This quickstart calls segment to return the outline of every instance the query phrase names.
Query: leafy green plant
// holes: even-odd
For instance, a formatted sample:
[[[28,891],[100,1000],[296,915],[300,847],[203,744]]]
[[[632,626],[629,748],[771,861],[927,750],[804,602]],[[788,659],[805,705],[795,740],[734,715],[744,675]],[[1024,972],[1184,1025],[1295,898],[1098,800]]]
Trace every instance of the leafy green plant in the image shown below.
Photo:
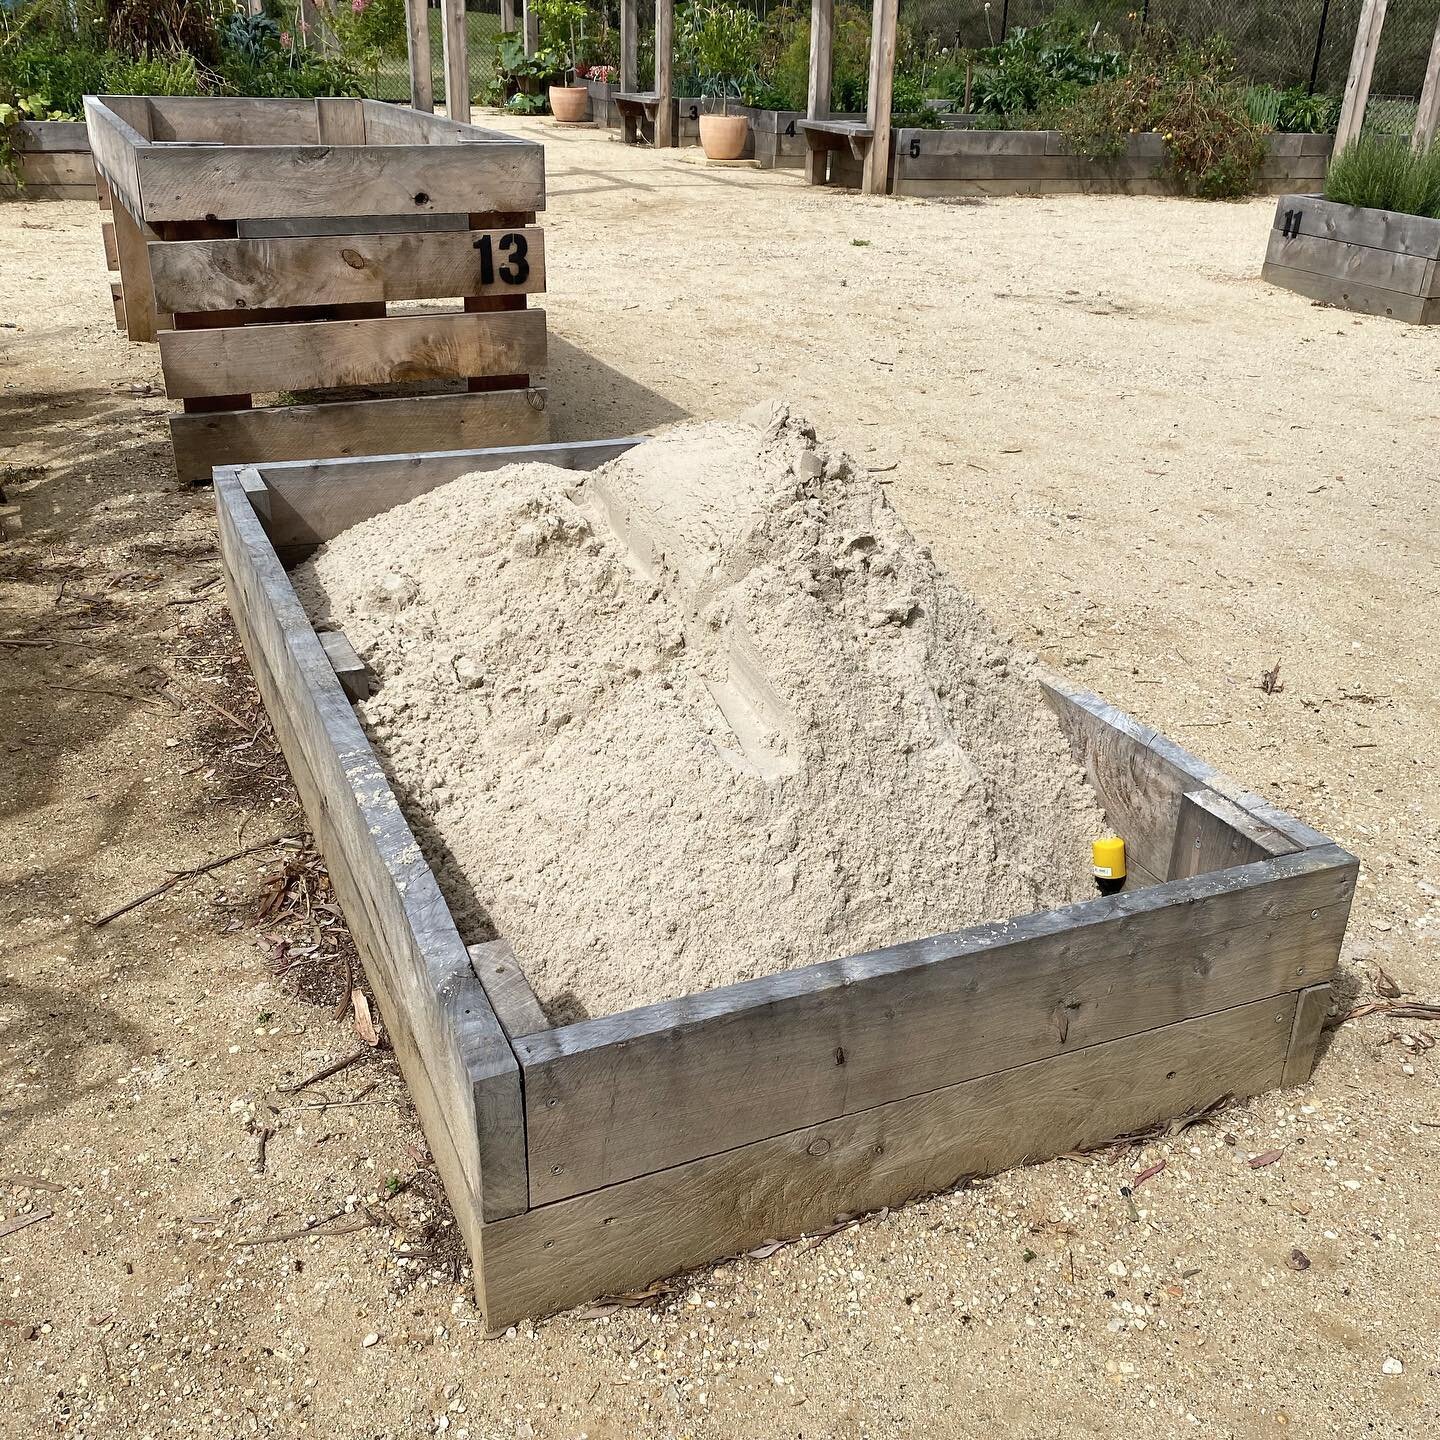
[[[1002,43],[977,52],[973,86],[973,106],[977,111],[1004,114],[1032,112],[1064,103],[1080,90],[1124,73],[1124,57],[1116,50],[1095,48],[1095,33],[1060,17],[1033,26],[1013,30]]]
[[[1254,85],[1245,91],[1245,105],[1250,118],[1264,129],[1287,133],[1328,133],[1333,131],[1338,120],[1340,101],[1333,96],[1309,94],[1304,87],[1295,86],[1282,90],[1270,85]]]
[[[558,71],[561,84],[572,78],[580,58],[585,25],[589,12],[584,0],[531,0],[531,8],[538,21],[540,52],[548,55],[550,67]]]
[[[693,0],[678,11],[676,26],[677,68],[693,78],[700,95],[720,98],[724,102],[743,96],[757,72],[761,52],[762,26],[754,11],[731,0]]]
[[[1423,151],[1415,152],[1402,137],[1360,136],[1332,158],[1324,186],[1324,198],[1344,204],[1440,219],[1440,141],[1433,142]]]

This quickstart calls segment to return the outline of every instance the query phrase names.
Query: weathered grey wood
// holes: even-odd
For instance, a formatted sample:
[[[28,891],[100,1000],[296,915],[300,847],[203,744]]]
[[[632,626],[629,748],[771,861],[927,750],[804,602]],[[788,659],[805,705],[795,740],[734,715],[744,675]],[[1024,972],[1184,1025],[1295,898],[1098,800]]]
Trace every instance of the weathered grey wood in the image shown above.
[[[253,467],[236,467],[234,472],[236,481],[258,517],[267,531],[271,517],[271,493],[259,471]]]
[[[465,13],[465,0],[440,0],[443,52],[445,75],[445,104],[448,118],[466,124],[470,118],[470,95],[468,57],[468,37]]]
[[[280,385],[292,391],[495,375],[527,375],[543,371],[546,351],[545,311],[525,310],[484,314],[432,313],[372,319],[165,332],[161,337],[161,362],[168,396],[175,398],[269,391]]]
[[[97,97],[86,96],[84,100],[87,131],[93,162],[118,210],[125,209],[138,221],[141,217],[140,194],[136,156],[147,143],[145,136],[113,108]]]
[[[1440,17],[1438,17],[1424,76],[1412,138],[1412,148],[1417,152],[1425,149],[1435,138],[1440,129]]]
[[[889,188],[891,122],[893,79],[898,27],[898,0],[873,0],[869,74],[867,119],[872,138],[864,154],[861,187],[865,194],[885,195]]]
[[[1171,879],[1186,878],[1238,865],[1247,865],[1274,855],[1289,853],[1299,848],[1295,842],[1262,822],[1257,821],[1238,805],[1208,790],[1187,791],[1182,797],[1175,839],[1168,874]]]
[[[1317,236],[1409,255],[1419,255],[1429,259],[1440,259],[1440,219],[1340,204],[1312,194],[1285,194],[1278,199],[1273,225],[1276,230],[1285,228],[1288,216],[1292,230],[1303,236]]]
[[[391,144],[357,147],[223,146],[216,148],[147,148],[136,155],[147,220],[207,218],[226,219],[420,213],[460,213],[483,210],[536,211],[544,209],[543,148],[526,141],[489,141],[475,144]]]
[[[128,207],[118,204],[112,211],[118,262],[125,308],[127,337],[132,341],[149,342],[156,340],[161,323],[166,323],[155,304],[147,257],[147,245],[155,237],[149,227],[136,220]]]
[[[463,1233],[478,1254],[480,1220],[514,1213],[526,1204],[525,1160],[518,1069],[508,1042],[479,982],[431,873],[323,651],[231,469],[217,476],[216,497],[220,549],[233,618],[328,869]]]
[[[1278,228],[1270,231],[1266,255],[1266,263],[1326,276],[1334,280],[1415,296],[1425,295],[1431,260],[1419,255],[1413,255],[1306,234],[1287,236]]]
[[[433,112],[434,101],[429,30],[429,13],[427,0],[405,0],[407,24],[407,53],[411,90],[411,105],[416,111]]]
[[[1440,322],[1440,301],[1361,284],[1267,262],[1262,266],[1262,278],[1269,282],[1321,302],[1343,309],[1393,318],[1415,324],[1431,324]]]
[[[542,1031],[549,1027],[549,1022],[507,940],[497,939],[468,947],[474,973],[485,989],[492,1006],[507,1035],[512,1038]]]
[[[259,466],[272,501],[265,527],[278,554],[288,563],[305,557],[319,546],[354,525],[426,493],[465,474],[489,471],[526,460],[578,471],[593,470],[641,442],[636,437],[611,440],[511,446],[272,463]]]
[[[21,152],[17,155],[20,174],[27,187],[72,187],[78,190],[93,188],[95,181],[95,165],[88,150],[71,152],[46,150]]]
[[[623,92],[634,92],[639,86],[639,25],[637,0],[620,0],[619,28],[620,32],[620,60],[619,89]]]
[[[524,51],[527,56],[533,56],[539,51],[539,21],[538,14],[527,0],[522,0],[522,24]]]
[[[515,0],[500,0],[499,13],[501,34],[513,33],[516,29],[515,14]]]
[[[655,128],[655,144],[657,148],[671,148],[676,142],[676,116],[672,105],[674,46],[673,34],[674,14],[674,0],[655,0],[655,61],[654,86],[657,102],[654,120]]]
[[[1313,1070],[1319,1042],[1332,998],[1331,985],[1327,983],[1305,988],[1300,991],[1280,1088],[1288,1089],[1307,1083]]]
[[[806,117],[812,120],[822,120],[830,115],[832,88],[833,54],[833,0],[812,0],[808,81]],[[823,150],[806,144],[805,149],[804,168],[807,184],[822,185],[827,182],[827,160]]]
[[[322,457],[389,454],[397,444],[414,448],[433,443],[455,450],[499,444],[541,444],[549,438],[544,388],[530,388],[482,393],[462,393],[274,407],[249,411],[171,416],[170,423],[178,479],[189,482],[209,480],[213,467]]]
[[[1355,860],[1336,846],[921,940],[576,1024],[515,1041],[524,1074],[532,1205],[538,1205],[833,1116],[1313,983],[1327,975],[1337,959],[1356,871]]]
[[[797,1235],[830,1224],[838,1215],[861,1213],[946,1189],[964,1177],[985,1174],[1101,1142],[1231,1094],[1243,1097],[1276,1086],[1284,1070],[1296,1006],[1294,992],[988,1075],[820,1123],[530,1211],[484,1228],[481,1245],[487,1324],[494,1329],[607,1293],[621,1292],[771,1238]]]
[[[338,631],[318,632],[317,637],[346,696],[353,703],[369,697],[372,687],[372,677],[368,669],[344,634]]]
[[[13,128],[11,142],[17,152],[89,152],[90,148],[86,121],[24,121]]]
[[[468,228],[467,216],[458,213],[387,216],[339,216],[236,220],[236,236],[241,239],[284,238],[308,238],[332,235],[403,234],[458,231]]]
[[[1340,113],[1335,132],[1334,149],[1337,154],[1361,134],[1387,7],[1387,0],[1365,0],[1360,15]]]
[[[118,271],[119,267],[118,251],[113,221],[104,221],[101,226],[102,244],[106,260],[107,270]]]
[[[544,231],[537,227],[506,229],[176,242],[151,246],[149,260],[158,303],[166,309],[192,311],[301,305],[540,293],[545,289]],[[524,244],[524,267],[509,263]],[[488,244],[490,257],[487,268],[481,242]]]
[[[366,143],[363,101],[349,97],[321,97],[315,99],[316,125],[319,143],[323,145],[362,145]]]
[[[318,141],[316,101],[297,97],[236,97],[150,96],[144,100],[151,119],[150,138],[155,141],[234,146],[316,145]]]

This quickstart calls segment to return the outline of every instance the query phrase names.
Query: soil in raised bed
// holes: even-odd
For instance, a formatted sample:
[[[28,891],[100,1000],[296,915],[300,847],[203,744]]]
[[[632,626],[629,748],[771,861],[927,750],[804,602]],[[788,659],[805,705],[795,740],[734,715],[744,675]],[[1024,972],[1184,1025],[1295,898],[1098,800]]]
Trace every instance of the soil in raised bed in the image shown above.
[[[906,530],[874,477],[816,444],[810,428],[769,406],[736,422],[684,425],[587,475],[529,463],[461,479],[342,533],[295,575],[312,617],[346,632],[378,680],[360,711],[467,941],[506,936],[552,1021],[566,1022],[1093,895],[1088,843],[1105,825],[1029,667]]]

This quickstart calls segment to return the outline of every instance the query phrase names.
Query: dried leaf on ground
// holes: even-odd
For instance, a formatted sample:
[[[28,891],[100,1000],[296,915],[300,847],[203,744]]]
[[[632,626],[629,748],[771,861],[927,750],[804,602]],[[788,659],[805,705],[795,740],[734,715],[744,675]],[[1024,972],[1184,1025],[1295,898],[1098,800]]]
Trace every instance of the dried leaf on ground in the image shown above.
[[[360,989],[356,988],[351,992],[351,1002],[354,1012],[354,1027],[357,1037],[372,1048],[377,1048],[380,1043],[379,1033],[372,1017],[368,1000]]]
[[[1249,1168],[1259,1168],[1271,1165],[1278,1161],[1285,1153],[1283,1149],[1272,1149],[1250,1157],[1248,1161]]]

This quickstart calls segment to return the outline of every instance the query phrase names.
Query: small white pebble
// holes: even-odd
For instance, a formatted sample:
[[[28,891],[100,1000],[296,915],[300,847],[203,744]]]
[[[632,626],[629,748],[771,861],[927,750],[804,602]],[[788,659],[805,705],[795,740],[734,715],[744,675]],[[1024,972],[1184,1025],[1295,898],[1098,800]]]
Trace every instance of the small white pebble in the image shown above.
[[[1398,1358],[1386,1356],[1381,1367],[1382,1373],[1388,1376],[1397,1376],[1403,1373],[1404,1367],[1402,1362]]]
[[[369,1332],[363,1339],[361,1343],[363,1348],[368,1348],[372,1347],[378,1343],[380,1337],[374,1332]]]

